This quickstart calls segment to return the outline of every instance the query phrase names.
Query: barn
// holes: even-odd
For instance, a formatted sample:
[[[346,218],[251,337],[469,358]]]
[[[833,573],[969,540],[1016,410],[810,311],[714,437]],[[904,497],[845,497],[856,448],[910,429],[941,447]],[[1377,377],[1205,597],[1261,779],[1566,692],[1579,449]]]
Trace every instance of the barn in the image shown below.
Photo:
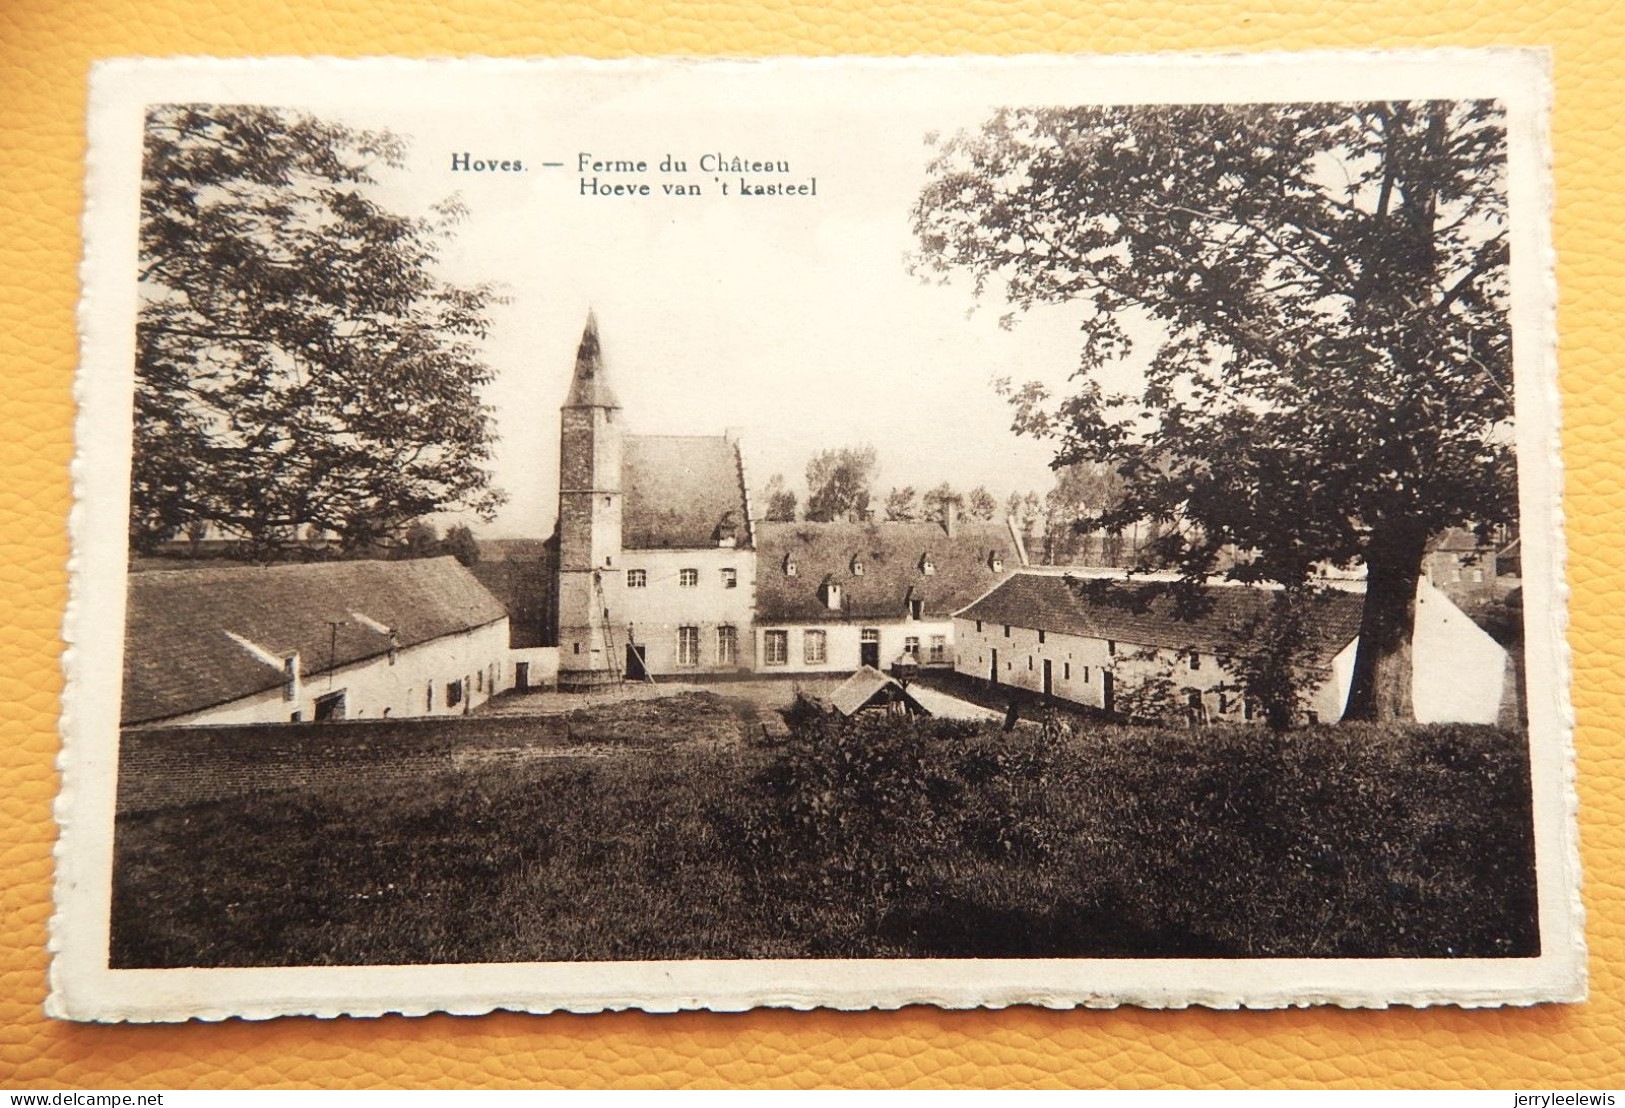
[[[454,557],[404,561],[359,561],[165,570],[131,574],[129,581],[121,717],[124,726],[267,723],[464,714],[513,683],[507,611]]]
[[[762,673],[852,672],[865,665],[884,670],[902,654],[911,654],[923,668],[952,668],[955,659],[954,612],[1014,570],[1020,557],[1014,536],[1007,524],[976,521],[960,522],[951,507],[943,522],[780,522],[759,524],[754,620],[756,670]]]
[[[1174,590],[1168,582],[1025,570],[1004,581],[956,614],[957,672],[995,684],[1045,694],[1115,715],[1133,714],[1152,688],[1201,719],[1240,722],[1261,718],[1257,706],[1244,695],[1228,665],[1239,632],[1267,614],[1274,592],[1235,584],[1199,586],[1195,591]],[[1506,687],[1507,652],[1424,578],[1419,585],[1413,652],[1413,699],[1417,719],[1426,722],[1496,723]],[[1353,590],[1323,594],[1311,622],[1310,664],[1322,676],[1305,705],[1312,718],[1327,723],[1341,718],[1348,701],[1364,596]]]

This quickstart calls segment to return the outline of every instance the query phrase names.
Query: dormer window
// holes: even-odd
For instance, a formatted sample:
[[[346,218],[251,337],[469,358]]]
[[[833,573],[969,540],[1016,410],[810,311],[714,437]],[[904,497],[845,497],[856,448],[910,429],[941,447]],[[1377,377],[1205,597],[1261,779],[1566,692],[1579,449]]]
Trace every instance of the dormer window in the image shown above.
[[[928,553],[921,557],[920,568],[921,572],[926,576],[934,576],[936,569],[935,564],[930,554]]]
[[[734,513],[730,511],[724,514],[715,531],[716,540],[718,548],[733,548],[737,546],[738,526]]]
[[[921,620],[923,615],[923,600],[911,598],[907,602],[910,618],[915,621]]]
[[[284,701],[295,701],[299,698],[300,688],[300,661],[298,653],[293,653],[282,656],[283,688]]]
[[[827,577],[820,589],[825,606],[832,611],[840,611],[842,604],[842,585]]]
[[[786,577],[796,577],[798,572],[796,560],[793,555],[786,555],[783,562],[783,571]]]
[[[996,573],[1002,573],[1004,565],[1002,555],[997,551],[992,551],[989,555],[988,563],[991,570]]]
[[[865,564],[859,556],[854,555],[850,563],[850,571],[853,576],[864,576],[865,572]]]

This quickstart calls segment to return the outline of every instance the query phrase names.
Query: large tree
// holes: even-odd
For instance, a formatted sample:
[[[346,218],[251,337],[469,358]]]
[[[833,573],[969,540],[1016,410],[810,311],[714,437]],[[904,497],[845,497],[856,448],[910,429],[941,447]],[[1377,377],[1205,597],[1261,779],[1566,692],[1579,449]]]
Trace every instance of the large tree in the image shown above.
[[[966,514],[969,519],[981,521],[992,521],[997,511],[997,502],[985,486],[978,486],[970,491],[967,495],[965,504]]]
[[[867,513],[871,494],[870,490],[878,465],[878,456],[874,447],[868,444],[821,451],[809,461],[806,473],[809,495],[807,507],[807,519],[822,522],[859,518]]]
[[[922,267],[944,275],[968,270],[978,293],[1002,294],[1017,312],[1063,302],[1081,313],[1081,357],[1072,385],[1059,396],[1037,382],[1011,388],[1019,430],[1058,438],[1057,464],[1108,461],[1125,477],[1125,496],[1096,523],[1109,528],[1141,518],[1177,522],[1158,549],[1194,577],[1212,570],[1227,545],[1256,554],[1237,576],[1301,583],[1320,562],[1366,566],[1367,590],[1348,718],[1409,718],[1415,593],[1428,537],[1453,524],[1489,525],[1514,510],[1511,345],[1507,311],[1506,138],[1503,112],[1490,101],[1242,106],[1100,107],[1001,110],[976,133],[960,134],[940,151],[914,214]],[[1109,363],[1126,359],[1142,383],[1118,390],[1107,387]]]
[[[902,522],[912,521],[918,518],[919,508],[917,493],[913,486],[905,486],[901,488],[892,488],[885,498],[885,517],[887,521]]]
[[[797,499],[796,493],[788,487],[782,474],[774,473],[762,491],[761,499],[765,520],[775,522],[793,521],[796,517]]]
[[[949,505],[953,505],[956,510],[963,505],[964,497],[953,489],[949,483],[945,481],[922,494],[922,506],[924,518],[936,522],[944,522]]]
[[[1123,497],[1123,479],[1113,466],[1101,462],[1080,462],[1055,468],[1055,486],[1044,497],[1047,561],[1053,564],[1086,564],[1097,557],[1103,564],[1112,565],[1122,556],[1123,532],[1100,533],[1089,524],[1112,510]]]
[[[391,134],[359,131],[292,111],[256,106],[169,105],[153,108],[146,119],[141,205],[136,411],[130,533],[136,547],[148,546],[202,521],[267,552],[314,526],[353,549],[398,538],[409,522],[430,513],[463,510],[488,518],[501,501],[485,468],[495,436],[480,390],[493,376],[478,351],[495,293],[487,286],[455,287],[436,276],[436,256],[462,209],[448,201],[423,216],[398,215],[376,202],[376,169],[402,165],[404,142]]]

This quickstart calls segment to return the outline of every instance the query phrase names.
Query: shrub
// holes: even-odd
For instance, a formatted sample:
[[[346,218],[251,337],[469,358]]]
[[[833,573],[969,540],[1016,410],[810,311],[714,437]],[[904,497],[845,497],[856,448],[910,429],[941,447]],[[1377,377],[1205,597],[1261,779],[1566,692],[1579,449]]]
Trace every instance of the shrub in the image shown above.
[[[985,858],[1037,857],[1043,853],[1040,812],[1044,808],[1050,756],[1035,735],[1002,735],[981,724],[959,720],[926,720],[876,713],[846,719],[799,700],[783,713],[792,730],[778,758],[758,772],[753,795],[744,806],[721,814],[739,848],[737,859],[758,895],[781,904],[813,908],[800,923],[814,922],[824,945],[865,941],[902,899],[921,894],[926,882],[968,851]]]

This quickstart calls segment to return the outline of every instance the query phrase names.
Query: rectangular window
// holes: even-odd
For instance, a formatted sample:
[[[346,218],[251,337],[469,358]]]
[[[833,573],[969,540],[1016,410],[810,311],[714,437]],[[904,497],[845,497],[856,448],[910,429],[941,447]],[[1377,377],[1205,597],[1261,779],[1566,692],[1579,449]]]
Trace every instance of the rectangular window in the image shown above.
[[[1227,713],[1229,706],[1227,694],[1220,692],[1217,698],[1217,712],[1221,715]]]
[[[905,652],[913,656],[917,663],[920,656],[920,639],[916,636],[907,636],[904,643]]]
[[[980,634],[983,630],[983,621],[977,620],[975,623],[976,631]]]
[[[788,648],[788,630],[769,630],[764,632],[764,660],[767,665],[777,665],[781,666],[787,664]]]
[[[1027,656],[1027,667],[1031,672],[1034,668],[1034,660],[1032,655]]]
[[[932,635],[930,641],[930,662],[935,664],[946,663],[946,635]]]
[[[733,589],[737,587],[738,579],[737,569],[731,567],[721,568],[721,579],[723,588],[728,589]]]
[[[1116,644],[1114,640],[1107,640],[1107,649],[1108,655],[1115,656],[1116,652]]]
[[[699,628],[695,626],[679,626],[677,639],[678,655],[677,662],[678,666],[693,667],[699,665]]]
[[[827,643],[826,632],[819,630],[809,630],[804,633],[804,661],[809,664],[823,664],[827,658]]]
[[[1193,671],[1198,671],[1201,667],[1201,656],[1197,651],[1191,651],[1189,658],[1189,668]]]
[[[722,666],[736,666],[738,661],[738,650],[737,629],[731,625],[722,625],[717,628],[717,665]]]
[[[684,568],[679,570],[679,578],[678,582],[680,587],[689,588],[697,586],[699,577],[698,570],[693,568]]]
[[[1038,641],[1041,646],[1046,643],[1046,632],[1042,629],[1038,631]]]
[[[1063,679],[1069,681],[1071,678],[1071,667],[1069,662],[1063,664]]]
[[[484,691],[484,670],[480,670],[475,673],[476,683],[476,691]]]
[[[1003,636],[1007,638],[1011,638],[1011,626],[1006,623],[1003,627]]]
[[[647,588],[647,571],[643,569],[630,569],[626,571],[626,587],[630,589],[635,588]]]
[[[866,643],[878,643],[880,639],[880,633],[878,628],[863,628],[860,635],[861,642]]]
[[[433,711],[435,702],[434,691],[434,685],[431,683],[426,690],[426,696],[425,711]]]
[[[463,695],[462,681],[453,681],[446,684],[446,706],[451,707],[456,707],[461,703]]]

